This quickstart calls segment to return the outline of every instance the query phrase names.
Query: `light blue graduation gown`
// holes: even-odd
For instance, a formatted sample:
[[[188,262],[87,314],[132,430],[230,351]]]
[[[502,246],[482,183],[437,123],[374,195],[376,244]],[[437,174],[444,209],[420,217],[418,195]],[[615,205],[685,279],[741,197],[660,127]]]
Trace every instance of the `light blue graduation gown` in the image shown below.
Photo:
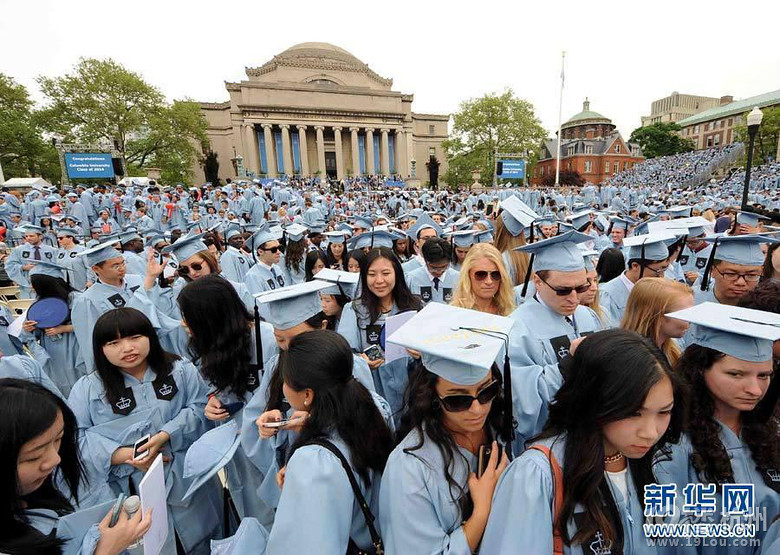
[[[400,313],[395,303],[388,314],[381,314],[375,322],[369,322],[367,312],[357,300],[345,305],[336,331],[346,338],[353,350],[357,353],[361,353],[372,344],[379,345],[386,317]],[[388,402],[395,418],[398,423],[403,407],[403,396],[408,380],[408,364],[410,359],[405,357],[382,365],[372,372],[376,392]]]
[[[72,320],[75,334],[78,341],[87,372],[94,371],[94,366],[92,348],[92,331],[99,317],[106,312],[115,308],[125,307],[138,309],[148,317],[158,334],[164,348],[172,352],[176,352],[175,345],[172,335],[180,328],[180,322],[167,316],[157,309],[148,297],[143,284],[144,278],[137,275],[127,274],[121,287],[105,284],[98,281],[73,301],[72,310]]]
[[[21,341],[17,338],[8,334],[8,326],[18,317],[5,306],[0,306],[0,352],[7,356],[20,354],[24,354],[24,347]]]
[[[57,255],[57,262],[71,270],[66,275],[67,280],[73,288],[82,291],[86,288],[86,284],[88,280],[88,269],[85,264],[83,257],[79,257],[78,253],[84,250],[84,247],[78,245],[69,250],[59,248]]]
[[[268,538],[266,555],[288,555],[294,553],[345,553],[350,537],[359,548],[373,552],[372,542],[364,516],[355,498],[345,470],[335,455],[321,446],[307,445],[296,450],[287,463],[284,483],[273,527]],[[378,515],[380,473],[370,471],[370,483],[365,483],[355,471],[350,451],[344,442],[334,433],[328,437],[350,463],[362,493],[373,515]]]
[[[62,550],[63,555],[89,555],[93,554],[100,538],[100,533],[97,525],[113,507],[113,501],[108,501],[99,505],[60,517],[54,510],[42,508],[33,508],[25,511],[25,515],[28,519],[30,525],[37,529],[42,535],[49,535],[54,531],[57,538],[63,541]]]
[[[435,302],[447,304],[451,301],[460,276],[458,271],[450,268],[441,276],[437,289],[434,284],[429,275],[426,267],[421,267],[405,275],[406,281],[412,293],[419,296],[424,304],[431,302]]]
[[[547,419],[549,403],[563,383],[558,363],[569,356],[569,347],[572,340],[600,330],[603,326],[597,315],[588,307],[579,305],[572,316],[573,325],[566,322],[563,316],[555,312],[535,297],[529,299],[509,316],[515,321],[510,334],[510,359],[512,374],[513,412],[518,425],[513,450],[517,455],[523,450],[525,441],[541,431]]]
[[[687,244],[683,247],[683,251],[679,259],[679,264],[681,265],[683,272],[693,271],[702,276],[711,251],[713,246],[709,245],[697,252],[692,251]]]
[[[706,302],[720,303],[719,302],[715,295],[714,288],[715,286],[714,281],[710,280],[709,287],[703,292],[700,287],[700,282],[698,281],[693,285],[694,295],[694,303],[697,305]]]
[[[46,361],[39,361],[45,371],[63,394],[68,396],[73,385],[86,373],[86,369],[77,338],[74,332],[57,334],[51,337],[45,334],[45,330],[36,330],[32,332],[27,332],[23,330],[20,335],[20,340],[26,343],[37,342],[46,354]],[[68,303],[72,308],[74,301],[82,294],[75,292],[70,294]]]
[[[607,312],[611,321],[617,324],[619,324],[624,314],[630,292],[621,278],[618,276],[606,283],[599,286],[599,303],[603,310]]]
[[[268,532],[255,518],[247,517],[242,520],[238,528],[233,536],[224,539],[211,541],[211,551],[212,555],[256,555],[260,553],[265,553],[268,537]]]
[[[514,286],[513,290],[515,302],[516,306],[518,307],[525,303],[526,300],[533,298],[536,292],[535,286],[532,280],[529,279],[528,285],[525,296],[522,296],[522,292],[524,285],[521,283],[520,285]]]
[[[127,274],[133,274],[145,277],[146,273],[146,260],[136,253],[129,251],[125,251],[121,254],[125,260]]]
[[[288,285],[293,285],[305,282],[305,256],[302,258],[300,263],[297,268],[294,266],[288,269],[284,254],[282,254],[278,265],[285,273],[286,279],[285,283]]]
[[[184,478],[183,466],[186,452],[190,445],[209,428],[204,412],[208,389],[192,362],[180,360],[176,362],[170,376],[163,382],[158,381],[155,372],[147,369],[142,381],[123,373],[125,386],[132,391],[136,406],[127,406],[130,397],[123,396],[126,415],[115,413],[112,406],[107,402],[105,389],[97,373],[92,373],[80,379],[72,389],[68,402],[78,421],[80,449],[90,483],[96,485],[107,482],[115,495],[122,492],[129,493],[129,479],[138,487],[144,473],[128,465],[111,466],[111,456],[119,447],[130,446],[143,435],[166,431],[171,438],[164,451],[173,458],[165,467],[168,496],[169,525],[173,525],[187,552],[207,552],[209,540],[217,534],[221,525],[222,507],[219,484],[216,477],[185,502],[181,500],[191,481]]]
[[[519,553],[548,554],[553,552],[553,477],[549,462],[543,453],[536,450],[529,450],[510,463],[500,478],[495,491],[490,515],[479,552],[488,554]],[[622,553],[644,555],[657,553],[656,548],[648,546],[642,526],[644,519],[641,500],[634,489],[630,468],[627,472],[628,500],[606,477],[622,523],[624,548]],[[595,549],[608,547],[599,537],[593,537],[580,544],[564,545],[564,554],[583,555],[608,552]],[[550,447],[563,470],[564,464],[565,438],[559,437],[540,441],[544,445]],[[576,533],[575,519],[571,518],[566,524],[570,537]],[[584,511],[579,504],[575,509],[575,515]]]
[[[426,435],[422,447],[409,453],[403,451],[419,443],[419,433],[413,429],[390,454],[382,478],[379,503],[379,521],[386,554],[391,555],[404,555],[414,553],[458,555],[472,555],[462,525],[464,519],[459,506],[452,498],[460,493],[451,489],[444,475],[444,461],[440,451]],[[468,496],[468,474],[476,471],[477,457],[466,449],[458,447],[461,457],[456,456],[453,460],[450,475],[463,489]]]
[[[780,494],[768,486],[764,480],[765,476],[776,485],[780,485],[780,469],[774,469],[767,472],[767,476],[760,474],[747,444],[728,427],[719,422],[719,438],[729,456],[735,484],[753,484],[755,488],[755,505],[759,515],[758,519],[730,521],[736,517],[721,517],[721,491],[719,487],[715,497],[718,502],[716,512],[700,521],[709,523],[722,522],[752,522],[757,525],[756,538],[762,540],[775,516],[780,513]],[[679,444],[670,445],[672,453],[666,459],[660,454],[653,469],[659,483],[672,483],[677,486],[678,498],[683,497],[683,490],[687,484],[709,483],[704,476],[699,476],[691,461],[694,451],[688,435],[684,433]],[[718,539],[710,538],[704,545],[699,547],[699,553],[712,554],[746,555],[756,552],[754,547],[741,545],[741,540]],[[741,517],[747,519],[751,517]]]
[[[254,295],[259,293],[284,287],[287,285],[284,272],[279,265],[275,264],[270,267],[258,262],[247,272],[245,279],[245,284],[250,293]]]
[[[35,247],[26,242],[11,250],[11,251],[5,262],[5,267],[7,275],[20,287],[20,298],[31,298],[32,292],[29,277],[29,270],[23,270],[22,267],[28,264],[35,262]],[[53,247],[41,243],[39,246],[42,260],[51,262],[55,262],[57,251]]]
[[[415,255],[407,261],[402,264],[402,268],[405,275],[407,275],[412,272],[424,266],[421,260],[421,255]]]
[[[42,367],[36,360],[29,356],[25,355],[4,355],[0,360],[0,378],[15,378],[30,381],[41,385],[65,400],[65,397],[48,375],[44,372]]]
[[[220,258],[220,265],[223,276],[232,281],[243,283],[246,275],[252,265],[251,257],[244,252],[239,250],[229,245]]]

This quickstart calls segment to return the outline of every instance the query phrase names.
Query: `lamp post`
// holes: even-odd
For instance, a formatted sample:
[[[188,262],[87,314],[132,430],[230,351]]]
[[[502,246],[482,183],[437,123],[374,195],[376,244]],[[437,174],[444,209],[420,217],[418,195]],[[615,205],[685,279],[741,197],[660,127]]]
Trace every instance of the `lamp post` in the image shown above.
[[[753,153],[755,138],[763,118],[763,113],[758,107],[754,107],[747,117],[747,122],[749,137],[749,142],[745,178],[741,208],[743,210],[747,210],[748,194]]]

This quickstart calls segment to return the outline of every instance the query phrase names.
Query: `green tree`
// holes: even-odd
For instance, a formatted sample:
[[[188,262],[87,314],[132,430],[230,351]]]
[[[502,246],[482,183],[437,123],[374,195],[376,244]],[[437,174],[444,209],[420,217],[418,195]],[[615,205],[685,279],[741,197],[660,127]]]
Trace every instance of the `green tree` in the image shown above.
[[[517,153],[536,152],[546,134],[538,118],[531,103],[515,96],[511,88],[501,93],[489,93],[480,98],[470,99],[461,103],[459,110],[454,116],[454,123],[450,138],[442,143],[448,159],[448,171],[443,179],[451,186],[471,183],[471,172],[477,168],[481,174],[481,181],[487,184],[491,183],[494,170],[493,151]]]
[[[128,70],[113,60],[81,59],[71,73],[58,77],[39,76],[38,81],[48,103],[39,116],[46,129],[61,136],[67,141],[116,145],[131,169],[140,171],[148,167],[162,168],[164,181],[184,181],[190,178],[190,168],[198,155],[198,146],[206,142],[206,122],[195,103],[188,101],[176,101],[172,104],[167,104],[162,94],[139,75]]]
[[[683,138],[679,133],[681,127],[675,123],[666,123],[660,122],[648,126],[635,129],[631,134],[629,141],[637,143],[641,146],[643,153],[646,158],[651,158],[692,151],[695,147],[694,143],[689,139]]]
[[[780,138],[780,107],[763,108],[763,118],[755,140],[753,164],[756,165],[765,163],[777,156],[778,141]],[[744,143],[747,149],[749,142],[749,138],[746,121],[748,112],[744,112],[741,123],[735,126],[734,131],[737,140]]]
[[[51,181],[60,176],[57,154],[53,146],[42,138],[41,129],[34,110],[34,106],[26,88],[7,75],[0,73],[0,161],[6,178],[14,177],[41,176]]]

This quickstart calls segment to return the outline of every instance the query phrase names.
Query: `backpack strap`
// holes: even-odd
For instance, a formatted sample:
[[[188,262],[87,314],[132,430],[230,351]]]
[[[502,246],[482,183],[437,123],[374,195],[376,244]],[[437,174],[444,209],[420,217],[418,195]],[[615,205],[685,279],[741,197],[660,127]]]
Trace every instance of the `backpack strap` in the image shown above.
[[[543,453],[549,462],[553,474],[554,498],[553,510],[554,514],[553,525],[553,555],[563,555],[563,537],[561,533],[561,528],[560,515],[564,500],[564,493],[563,472],[556,458],[549,447],[540,444],[536,444],[529,447],[529,449],[537,450]]]
[[[353,491],[354,496],[360,507],[362,512],[377,555],[381,555],[384,553],[382,540],[374,524],[375,518],[370,509],[361,491],[350,464],[342,453],[332,442],[327,439],[319,436],[308,441],[305,445],[317,445],[326,449],[337,457],[345,471]]]

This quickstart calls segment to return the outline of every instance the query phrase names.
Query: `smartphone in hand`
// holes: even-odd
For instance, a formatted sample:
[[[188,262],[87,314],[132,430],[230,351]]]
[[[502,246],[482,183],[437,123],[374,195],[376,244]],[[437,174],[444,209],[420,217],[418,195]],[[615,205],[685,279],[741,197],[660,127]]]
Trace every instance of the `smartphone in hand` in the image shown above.
[[[146,445],[151,439],[151,435],[147,434],[139,439],[134,443],[133,450],[133,460],[138,461],[142,460],[149,455],[148,450],[141,452],[140,449]]]
[[[492,453],[492,444],[487,444],[479,446],[478,457],[478,463],[476,475],[479,479],[483,474],[486,469],[489,462],[490,457]]]

